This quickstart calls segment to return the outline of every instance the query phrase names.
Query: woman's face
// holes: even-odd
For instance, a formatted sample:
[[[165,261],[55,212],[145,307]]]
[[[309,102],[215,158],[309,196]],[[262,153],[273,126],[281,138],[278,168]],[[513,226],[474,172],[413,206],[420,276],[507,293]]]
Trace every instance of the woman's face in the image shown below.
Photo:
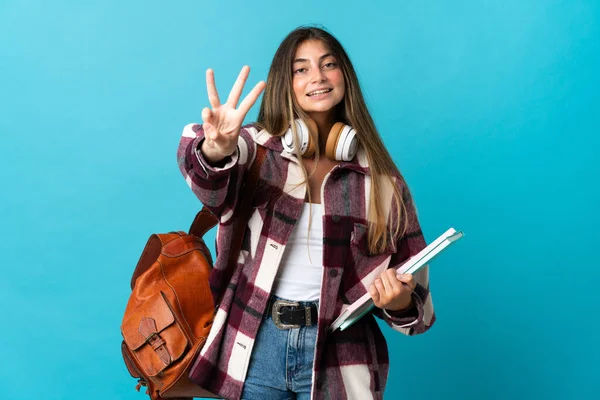
[[[297,49],[293,63],[293,89],[297,103],[303,111],[313,118],[318,114],[329,113],[342,101],[345,93],[345,85],[343,73],[336,59],[322,42],[317,40],[309,40],[302,43]]]

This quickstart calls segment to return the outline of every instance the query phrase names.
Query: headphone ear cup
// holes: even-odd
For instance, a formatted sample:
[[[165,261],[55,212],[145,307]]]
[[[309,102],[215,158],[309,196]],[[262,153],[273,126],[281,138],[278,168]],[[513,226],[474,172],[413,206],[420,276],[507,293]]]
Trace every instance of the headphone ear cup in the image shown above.
[[[351,127],[340,122],[336,122],[330,131],[326,145],[326,156],[332,160],[341,161],[351,161],[356,154],[358,147],[358,142],[356,136],[356,131]]]
[[[326,143],[325,154],[329,159],[333,160],[337,160],[336,153],[336,149],[343,129],[345,125],[340,122],[334,124],[329,133],[328,138]]]
[[[308,137],[308,143],[305,151],[302,155],[306,157],[311,157],[315,154],[316,150],[315,138],[318,132],[318,128],[316,124],[312,119],[308,119],[305,124],[301,124],[307,128],[306,134]]]
[[[313,155],[315,151],[315,146],[311,130],[314,127],[313,133],[316,131],[316,124],[311,120],[308,121],[308,125],[301,119],[296,119],[294,122],[298,136],[300,154],[305,157],[309,157]],[[295,150],[294,137],[291,125],[282,137],[282,143],[285,150],[290,153],[294,153]]]
[[[294,151],[294,145],[293,132],[291,127],[289,127],[285,133],[281,138],[281,140],[284,150],[289,153],[293,153]]]

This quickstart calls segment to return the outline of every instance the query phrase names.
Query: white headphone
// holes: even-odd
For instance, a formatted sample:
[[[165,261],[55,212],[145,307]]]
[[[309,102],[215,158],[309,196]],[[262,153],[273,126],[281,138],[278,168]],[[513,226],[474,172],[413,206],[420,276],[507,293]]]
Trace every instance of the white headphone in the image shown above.
[[[351,161],[354,157],[358,149],[358,141],[356,137],[356,130],[351,127],[340,122],[336,122],[333,126],[329,133],[326,145],[325,155],[332,160],[339,161]],[[305,121],[297,118],[294,122],[299,136],[300,153],[305,157],[311,157],[315,152],[315,145],[312,132],[317,132],[317,127],[315,122],[311,120]],[[295,149],[293,137],[293,131],[291,126],[282,137],[282,143],[284,148],[287,152],[294,153]]]

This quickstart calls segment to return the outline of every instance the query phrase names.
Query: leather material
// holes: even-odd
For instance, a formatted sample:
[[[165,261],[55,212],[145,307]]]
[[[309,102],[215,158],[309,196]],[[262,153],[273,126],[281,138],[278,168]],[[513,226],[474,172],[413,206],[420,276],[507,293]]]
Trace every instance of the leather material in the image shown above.
[[[121,348],[125,364],[131,376],[139,380],[137,390],[146,385],[148,395],[154,400],[173,398],[188,399],[195,397],[217,397],[191,381],[188,377],[190,367],[205,343],[211,327],[216,307],[209,284],[209,277],[212,267],[212,257],[201,236],[218,223],[217,218],[204,207],[196,216],[190,228],[190,233],[178,232],[151,235],[134,270],[131,281],[132,292],[126,307],[121,327],[123,340]],[[256,159],[250,171],[248,189],[255,185],[259,169],[265,157],[266,149],[259,146]],[[236,224],[246,226],[249,204],[241,204]],[[241,238],[238,243],[232,244],[235,253],[239,254]]]
[[[318,308],[315,302],[307,306],[281,306],[276,310],[279,314],[278,318],[281,323],[286,325],[290,325],[311,326],[317,324],[318,320]],[[272,313],[275,306],[275,299],[270,301],[268,314]],[[308,312],[310,316],[309,321],[307,321],[307,307],[309,308]]]
[[[309,325],[307,324],[306,317],[306,307],[281,307],[280,311],[281,313],[280,317],[280,321],[285,324],[294,325],[309,326],[317,324],[317,309],[315,305],[311,305],[309,311],[311,316]]]
[[[217,217],[209,211],[203,208],[196,216],[189,230],[189,234],[199,237],[203,237],[205,233],[209,231],[213,227],[217,225],[218,221]]]

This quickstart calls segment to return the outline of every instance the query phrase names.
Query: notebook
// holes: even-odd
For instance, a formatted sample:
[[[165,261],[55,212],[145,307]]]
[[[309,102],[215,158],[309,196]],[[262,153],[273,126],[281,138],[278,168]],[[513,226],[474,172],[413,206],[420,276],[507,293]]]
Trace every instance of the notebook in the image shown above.
[[[463,231],[457,231],[453,228],[450,228],[430,244],[418,253],[397,267],[397,274],[414,274],[420,269],[426,265],[444,250],[464,236]],[[329,330],[334,331],[339,328],[342,331],[349,327],[374,307],[374,304],[368,292],[353,303],[344,307],[341,313],[331,325]]]

